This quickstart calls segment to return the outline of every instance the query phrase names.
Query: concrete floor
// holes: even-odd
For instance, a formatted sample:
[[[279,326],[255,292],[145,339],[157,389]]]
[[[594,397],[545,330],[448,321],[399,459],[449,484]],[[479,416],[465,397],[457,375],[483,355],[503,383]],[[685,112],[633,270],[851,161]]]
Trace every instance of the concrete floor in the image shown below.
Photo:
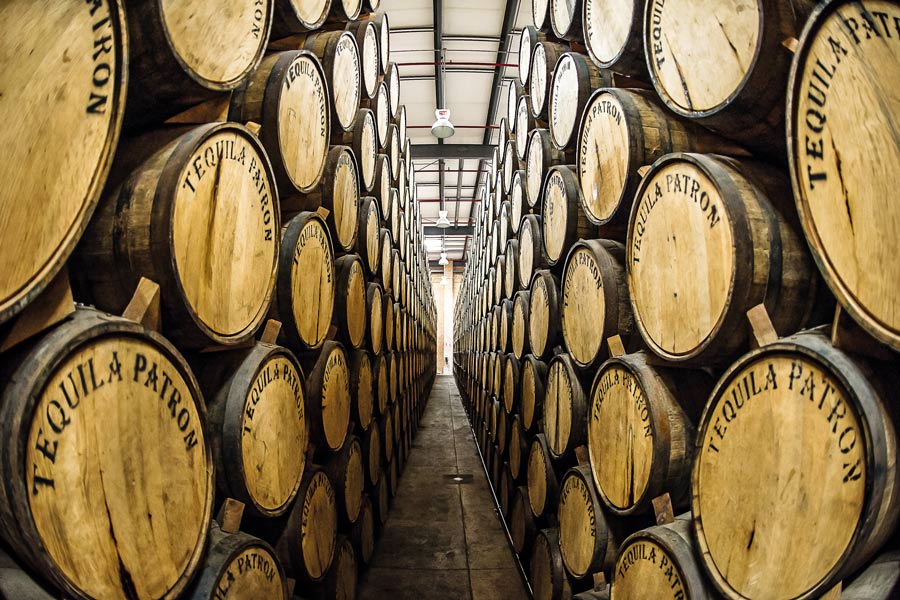
[[[361,580],[360,600],[390,600],[437,598],[449,600],[526,600],[527,595],[494,505],[458,392],[451,376],[438,375],[406,467],[384,531],[376,547],[372,563]],[[452,479],[457,475],[464,479],[463,484]]]

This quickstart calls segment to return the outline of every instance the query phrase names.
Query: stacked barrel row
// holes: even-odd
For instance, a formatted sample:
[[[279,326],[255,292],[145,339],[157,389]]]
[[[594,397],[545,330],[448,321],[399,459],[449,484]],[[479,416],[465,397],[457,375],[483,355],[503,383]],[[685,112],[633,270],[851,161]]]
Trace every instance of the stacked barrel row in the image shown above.
[[[389,20],[372,15],[378,0],[244,0],[227,4],[203,0],[151,3],[134,1],[40,2],[12,0],[4,9],[0,107],[9,157],[5,163],[0,226],[0,408],[2,413],[0,535],[8,550],[0,596],[45,598],[287,598],[291,590],[302,597],[355,598],[358,570],[369,562],[434,378],[436,314],[424,247],[397,65],[389,61]]]
[[[473,244],[456,307],[454,372],[513,543],[537,598],[820,598],[894,598],[900,593],[894,534],[899,517],[895,409],[899,314],[894,308],[900,209],[892,196],[892,175],[900,170],[897,106],[888,81],[898,81],[900,3],[857,1],[638,2],[535,0],[534,23],[519,36],[519,64],[476,220]]]

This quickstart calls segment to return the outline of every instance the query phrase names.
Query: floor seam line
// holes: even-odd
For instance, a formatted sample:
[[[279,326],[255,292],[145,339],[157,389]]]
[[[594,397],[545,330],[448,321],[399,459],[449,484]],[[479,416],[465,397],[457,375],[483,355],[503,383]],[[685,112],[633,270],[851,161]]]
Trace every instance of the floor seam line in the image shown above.
[[[466,570],[468,582],[469,599],[474,599],[474,593],[472,584],[471,567],[469,557],[469,548],[466,529],[466,513],[462,495],[462,487],[457,485],[462,522],[463,539],[465,551],[466,565]],[[447,406],[449,410],[449,415],[451,427],[451,433],[453,441],[454,454],[456,462],[456,475],[460,473],[458,450],[455,432],[455,423],[452,404],[453,400],[452,390],[448,389],[447,396]]]

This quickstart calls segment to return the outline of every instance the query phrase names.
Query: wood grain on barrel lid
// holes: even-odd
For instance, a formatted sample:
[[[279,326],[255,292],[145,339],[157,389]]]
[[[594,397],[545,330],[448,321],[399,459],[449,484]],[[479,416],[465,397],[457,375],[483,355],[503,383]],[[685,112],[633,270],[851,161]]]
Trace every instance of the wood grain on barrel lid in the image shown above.
[[[598,556],[602,550],[606,550],[609,534],[605,518],[591,480],[590,467],[571,468],[566,474],[561,484],[557,516],[559,523],[560,551],[563,561],[569,572],[579,578],[583,577],[597,567],[602,567],[603,556]]]
[[[354,420],[358,423],[361,429],[366,430],[370,429],[375,409],[375,385],[372,361],[365,349],[355,350],[350,359],[351,389],[353,405]]]
[[[548,87],[550,83],[549,78],[555,65],[548,65],[545,46],[542,42],[535,45],[530,62],[530,71],[528,88],[528,92],[532,100],[532,110],[540,115],[543,111],[546,100]]]
[[[321,220],[317,217],[308,220],[301,229],[291,266],[291,310],[297,325],[299,337],[311,348],[318,348],[325,339],[331,322],[335,295],[335,279],[332,247],[329,233]]]
[[[350,418],[350,397],[348,364],[345,352],[341,345],[328,343],[325,347],[319,360],[325,362],[321,386],[321,398],[322,424],[324,428],[324,434],[330,448],[334,450],[341,448],[346,437]]]
[[[283,4],[289,4],[293,9],[296,15],[301,21],[310,26],[319,25],[324,21],[333,1],[331,0],[276,0],[276,2]],[[313,29],[316,27],[309,27]]]
[[[539,29],[544,29],[549,25],[548,18],[549,14],[550,0],[533,0],[531,4],[532,6],[532,15],[534,26]]]
[[[620,58],[630,41],[629,37],[635,26],[635,22],[643,17],[642,7],[634,0],[583,0],[583,23],[585,42],[591,56],[600,66],[607,67]]]
[[[789,144],[794,193],[805,232],[821,271],[845,308],[872,335],[896,349],[900,346],[900,304],[892,287],[900,272],[897,234],[898,208],[891,200],[894,194],[894,174],[900,166],[896,125],[900,113],[890,87],[900,74],[898,64],[899,48],[893,23],[900,18],[900,6],[896,1],[867,1],[857,2],[834,2],[816,12],[804,34],[793,68],[790,93]],[[853,110],[835,110],[837,98],[857,108]]]
[[[510,81],[507,90],[507,108],[506,117],[511,133],[518,135],[520,134],[527,135],[527,131],[523,133],[517,129],[516,116],[518,97],[518,89],[519,89],[514,81]]]
[[[174,200],[171,241],[178,280],[186,301],[202,324],[218,335],[225,337],[238,336],[255,329],[265,316],[274,285],[279,243],[278,203],[268,160],[258,140],[248,130],[236,125],[224,125],[192,140],[196,145],[181,172]]]
[[[357,157],[359,163],[362,186],[365,190],[372,190],[376,180],[376,167],[378,146],[376,128],[374,113],[365,110],[364,114],[360,143],[360,152],[361,156]]]
[[[519,82],[523,85],[528,83],[530,74],[532,53],[534,49],[533,42],[536,41],[537,35],[536,31],[533,26],[526,26],[521,29],[519,40],[518,67],[518,74]],[[515,90],[514,85],[511,84],[510,90]]]
[[[357,588],[359,568],[356,555],[353,546],[345,536],[339,536],[333,565],[326,579],[324,588],[328,597],[337,600],[355,600],[357,596]]]
[[[654,434],[651,421],[650,408],[642,383],[624,363],[608,363],[598,372],[592,393],[590,416],[588,423],[588,446],[594,471],[594,479],[608,502],[621,509],[629,508],[642,497],[648,485],[653,458]]]
[[[4,184],[0,199],[3,209],[0,231],[3,247],[0,257],[0,322],[18,312],[49,283],[68,257],[89,220],[105,182],[118,140],[123,113],[126,76],[124,49],[125,27],[119,2],[98,1],[88,10],[81,4],[58,5],[18,0],[4,4],[5,21],[28,26],[7,26],[0,42],[0,54],[16,65],[8,64],[0,78],[0,116],[5,124],[0,134],[8,155],[0,171]],[[104,51],[94,54],[95,43],[102,45]],[[45,172],[52,165],[52,177]]]
[[[344,296],[338,299],[338,304],[344,308],[344,314],[337,315],[334,319],[340,326],[346,328],[349,344],[354,348],[359,348],[363,345],[367,322],[366,289],[366,279],[362,263],[356,255],[346,255],[336,260],[339,292]]]
[[[305,495],[302,499],[301,550],[305,566],[311,579],[318,580],[325,576],[333,561],[337,528],[337,509],[335,491],[325,472],[321,470],[316,470],[309,482]]]
[[[379,32],[380,36],[379,41],[380,67],[382,72],[385,72],[390,61],[390,28],[388,16],[385,12],[380,17]]]
[[[530,308],[530,295],[528,291],[517,292],[513,305],[513,316],[511,332],[511,344],[513,353],[516,357],[521,358],[529,347],[527,343],[528,339],[529,318]]]
[[[388,94],[390,114],[391,118],[395,119],[399,116],[400,104],[400,99],[401,79],[398,65],[391,61],[385,71],[385,80],[388,85]]]
[[[360,198],[356,166],[351,149],[344,147],[337,161],[334,174],[334,183],[332,200],[334,209],[329,216],[333,223],[337,243],[345,250],[351,249],[357,234],[358,221],[357,216]]]
[[[368,21],[365,26],[365,30],[360,51],[361,58],[364,88],[366,96],[370,98],[374,97],[378,87],[379,67],[378,32],[375,26],[374,22]]]
[[[367,302],[369,306],[369,336],[371,340],[371,349],[375,354],[380,353],[383,345],[384,325],[384,316],[383,293],[381,287],[376,283],[369,283],[367,293]]]
[[[388,129],[391,122],[389,103],[388,90],[386,84],[382,82],[378,87],[375,98],[375,110],[378,140],[380,149],[386,150],[389,144]]]
[[[632,210],[627,247],[628,284],[636,319],[642,326],[642,333],[649,343],[672,355],[686,354],[699,347],[715,329],[722,317],[731,292],[735,266],[733,235],[720,192],[705,173],[691,163],[676,161],[650,173]]]
[[[562,294],[563,302],[561,317],[562,332],[566,343],[566,347],[576,364],[585,365],[592,363],[596,357],[606,337],[617,332],[604,330],[608,322],[607,316],[606,295],[601,267],[592,248],[585,245],[576,245],[568,257],[564,273]]]
[[[612,587],[616,600],[635,600],[652,597],[662,600],[677,600],[692,597],[681,565],[685,557],[673,554],[670,548],[661,544],[658,539],[649,536],[643,537],[638,536],[630,539],[621,549],[615,568]]]
[[[548,174],[544,192],[542,213],[543,241],[547,256],[554,261],[559,260],[566,249],[564,245],[566,241],[569,220],[576,217],[569,214],[569,183],[566,179],[564,172],[558,169],[554,169]]]
[[[225,594],[221,597],[240,599],[262,598],[280,600],[285,596],[285,580],[271,549],[267,544],[258,543],[253,545],[248,545],[232,556],[229,561],[221,566],[219,578],[210,590],[214,595]]]
[[[712,12],[706,3],[696,0],[650,0],[645,15],[645,42],[648,62],[658,92],[684,113],[708,111],[722,105],[738,91],[752,68],[760,38],[763,19],[760,0],[737,0],[723,4]]]
[[[553,360],[548,369],[548,376],[546,386],[546,393],[543,408],[543,424],[548,446],[552,453],[557,456],[562,456],[570,444],[570,439],[573,434],[573,428],[579,425],[573,422],[572,408],[575,402],[576,391],[574,386],[578,383],[572,380],[571,374],[563,360]]]
[[[868,435],[863,430],[855,400],[849,396],[842,380],[810,353],[779,350],[757,354],[736,364],[720,381],[705,410],[697,438],[697,455],[693,476],[693,507],[701,550],[715,580],[744,597],[775,596],[794,599],[819,584],[845,556],[858,529],[870,479],[877,475],[867,470]],[[815,553],[799,557],[796,548],[815,548]],[[751,451],[753,456],[752,467],[746,461]]]
[[[334,51],[332,79],[330,87],[335,113],[334,115],[341,127],[346,131],[350,128],[360,104],[361,96],[361,70],[360,59],[355,38],[348,32],[344,32],[337,43]]]
[[[393,180],[397,180],[402,169],[401,154],[402,149],[399,134],[399,129],[396,125],[392,124],[388,126],[388,155],[390,159],[391,171]]]
[[[553,77],[548,95],[549,109],[549,122],[551,135],[557,147],[563,147],[567,145],[581,116],[578,112],[578,99],[583,90],[578,89],[584,82],[580,81],[575,55],[567,53],[560,58],[553,72]]]
[[[351,522],[355,522],[359,515],[361,508],[365,479],[363,460],[361,447],[358,439],[354,437],[349,445],[349,457],[345,471],[344,490],[345,502],[347,514]]]
[[[241,410],[240,425],[240,441],[243,476],[252,500],[265,510],[283,510],[297,490],[304,470],[309,434],[305,412],[304,383],[300,369],[291,355],[285,352],[272,353],[260,364],[242,405],[234,407]]]
[[[26,477],[30,514],[43,547],[67,583],[86,597],[120,598],[135,597],[174,597],[186,582],[203,546],[212,505],[212,467],[202,421],[205,417],[196,384],[185,365],[174,363],[168,349],[131,334],[99,336],[81,345],[58,363],[36,399],[25,447]]]
[[[573,24],[576,20],[580,22],[581,17],[580,13],[582,0],[552,0],[550,10],[551,23],[553,32],[559,37],[566,35],[573,28]],[[579,30],[576,35],[580,38],[582,34]]]
[[[321,65],[314,55],[304,53],[296,56],[288,67],[280,90],[278,106],[278,137],[281,156],[287,174],[297,189],[307,192],[319,182],[323,174],[330,136],[330,114],[328,88]]]
[[[519,234],[519,268],[520,286],[524,288],[529,286],[530,282],[535,266],[535,258],[534,254],[535,244],[534,227],[539,224],[535,220],[526,218],[522,222]]]
[[[548,507],[546,506],[547,496],[548,459],[545,455],[541,444],[536,437],[532,442],[528,456],[527,471],[527,476],[529,499],[530,506],[533,514],[538,517],[542,515]]]
[[[263,49],[268,41],[273,3],[269,1],[245,0],[229,4],[224,10],[220,2],[214,0],[186,3],[176,0],[160,0],[160,8],[166,33],[166,38],[178,59],[194,78],[214,89],[232,89],[257,65]]]
[[[518,101],[516,112],[516,129],[520,132],[527,132],[534,128],[534,118],[531,114],[530,109],[530,102],[528,96],[521,96]],[[524,133],[516,137],[515,144],[516,152],[519,159],[524,159],[528,136]]]
[[[636,166],[629,164],[631,137],[622,105],[615,93],[601,92],[594,95],[584,113],[578,145],[578,172],[584,210],[594,222],[610,220],[620,205],[630,169]]]

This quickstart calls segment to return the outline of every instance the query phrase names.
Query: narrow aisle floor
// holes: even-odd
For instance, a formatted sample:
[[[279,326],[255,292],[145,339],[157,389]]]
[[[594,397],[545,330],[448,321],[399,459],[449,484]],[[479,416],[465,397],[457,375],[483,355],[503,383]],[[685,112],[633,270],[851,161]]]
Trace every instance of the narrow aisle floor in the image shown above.
[[[438,375],[406,467],[401,476],[399,489],[370,566],[361,581],[360,599],[365,600],[396,600],[434,598],[450,600],[524,600],[527,595],[494,505],[458,392],[452,377]]]

